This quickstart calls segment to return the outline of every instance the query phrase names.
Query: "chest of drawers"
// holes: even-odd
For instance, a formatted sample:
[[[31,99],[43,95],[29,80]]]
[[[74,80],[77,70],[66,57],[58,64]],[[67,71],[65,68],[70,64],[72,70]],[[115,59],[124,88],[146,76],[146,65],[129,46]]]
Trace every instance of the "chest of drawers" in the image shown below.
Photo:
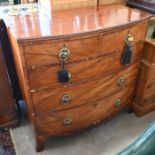
[[[148,22],[150,15],[141,11],[132,9],[119,4],[113,5],[101,6],[98,11],[93,7],[89,8],[77,9],[61,12],[53,12],[50,19],[40,13],[25,17],[25,25],[20,17],[15,17],[16,24],[11,25],[8,31],[12,45],[14,57],[23,95],[26,101],[27,109],[27,114],[35,132],[37,152],[43,149],[43,144],[48,137],[67,135],[86,129],[112,117],[126,107],[131,107],[132,100],[133,98],[141,54],[147,29]],[[131,61],[126,65],[121,63],[126,48],[126,40],[128,36],[134,36],[130,38],[132,42],[132,50]],[[68,77],[65,83],[60,80],[60,70],[68,72]],[[22,25],[20,28],[16,26]]]

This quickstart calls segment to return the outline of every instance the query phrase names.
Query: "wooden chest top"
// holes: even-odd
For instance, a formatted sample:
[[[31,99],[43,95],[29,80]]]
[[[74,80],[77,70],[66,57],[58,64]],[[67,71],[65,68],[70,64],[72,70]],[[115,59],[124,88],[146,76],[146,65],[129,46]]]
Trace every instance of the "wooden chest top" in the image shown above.
[[[150,14],[144,12],[139,10],[133,9],[130,8],[120,4],[113,4],[115,5],[110,5],[102,6],[98,9],[95,7],[89,7],[85,8],[75,9],[64,11],[55,11],[46,13],[42,13],[41,9],[39,13],[33,13],[28,15],[12,16],[2,15],[2,17],[5,21],[8,27],[10,27],[11,31],[19,42],[22,42],[28,40],[54,38],[54,39],[66,36],[78,35],[82,34],[93,33],[97,31],[102,31],[102,32],[117,28],[135,23],[136,23],[150,17]]]

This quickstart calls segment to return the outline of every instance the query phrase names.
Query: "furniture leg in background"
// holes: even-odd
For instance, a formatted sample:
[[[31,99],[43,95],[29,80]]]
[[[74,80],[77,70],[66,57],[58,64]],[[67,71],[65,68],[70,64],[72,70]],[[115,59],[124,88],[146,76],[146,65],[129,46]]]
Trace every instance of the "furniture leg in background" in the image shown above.
[[[7,31],[5,24],[2,19],[1,21],[0,19],[0,76],[1,74],[0,79],[0,127],[13,126],[17,125],[19,122],[18,111],[18,101],[22,99],[18,82],[17,76],[13,59],[12,54],[11,48],[9,42]]]
[[[2,52],[2,46],[0,46],[0,126],[1,128],[5,127],[16,126],[19,122],[17,112],[16,110],[14,101],[11,87],[8,76],[7,71],[5,64],[4,58]]]

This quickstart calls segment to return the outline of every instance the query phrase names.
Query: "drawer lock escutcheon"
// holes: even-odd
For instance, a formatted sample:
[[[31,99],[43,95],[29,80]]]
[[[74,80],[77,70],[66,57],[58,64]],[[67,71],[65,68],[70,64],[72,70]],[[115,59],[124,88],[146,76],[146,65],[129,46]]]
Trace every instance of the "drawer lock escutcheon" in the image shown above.
[[[65,127],[69,127],[72,123],[72,119],[68,117],[64,119],[64,125]]]
[[[120,99],[116,99],[115,102],[115,106],[116,108],[120,108],[121,106],[121,100]]]
[[[61,102],[61,104],[64,105],[68,105],[71,100],[71,96],[70,95],[66,95],[66,94],[62,97]]]

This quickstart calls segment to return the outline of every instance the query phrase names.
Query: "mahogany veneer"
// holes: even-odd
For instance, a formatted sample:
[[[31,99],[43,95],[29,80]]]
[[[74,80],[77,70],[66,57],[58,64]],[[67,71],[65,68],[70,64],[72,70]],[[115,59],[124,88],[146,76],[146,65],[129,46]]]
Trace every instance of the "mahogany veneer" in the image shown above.
[[[139,73],[137,87],[135,96],[134,109],[135,113],[139,116],[141,116],[145,114],[154,110],[155,110],[155,42],[153,41],[147,40],[145,44],[145,46],[142,57],[140,70]]]
[[[36,139],[36,150],[40,152],[43,148],[43,144],[48,137],[67,135],[86,129],[112,117],[124,108],[131,107],[139,68],[139,64],[146,34],[150,14],[118,4],[119,5],[111,5],[101,6],[98,10],[94,7],[70,10],[62,12],[57,11],[50,14],[48,16],[41,13],[20,17],[7,17],[6,23],[10,29],[8,29],[10,38],[12,45],[14,57],[23,95],[26,101],[27,107],[27,113],[34,130]],[[60,71],[62,63],[59,57],[59,51],[65,46],[70,50],[70,54],[68,58],[65,62],[65,69],[71,73],[71,80],[67,83],[61,83],[58,79],[58,72]],[[125,39],[129,34],[134,36],[132,58],[130,65],[125,65],[121,64],[121,59],[125,49]],[[68,101],[62,99],[68,94]]]
[[[16,126],[19,122],[17,111],[15,107],[15,104],[12,92],[11,86],[7,72],[7,71],[4,58],[2,51],[2,47],[0,44],[0,128]]]

